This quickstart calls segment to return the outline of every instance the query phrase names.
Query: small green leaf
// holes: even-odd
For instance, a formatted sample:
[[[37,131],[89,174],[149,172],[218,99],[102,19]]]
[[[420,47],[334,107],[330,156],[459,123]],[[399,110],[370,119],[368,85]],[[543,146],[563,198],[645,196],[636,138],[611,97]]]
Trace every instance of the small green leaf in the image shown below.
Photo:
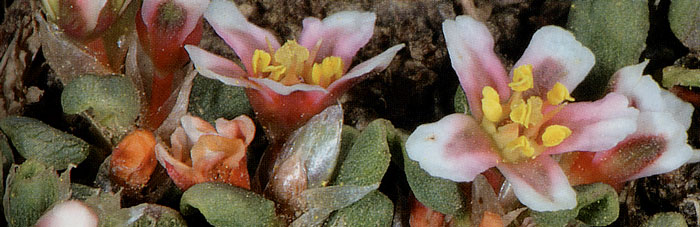
[[[676,85],[685,86],[700,87],[700,69],[689,69],[677,66],[668,66],[663,69],[663,78],[662,83],[664,87],[669,88]]]
[[[416,198],[416,199],[429,208],[445,214],[456,215],[463,213],[462,209],[466,203],[466,198],[459,188],[458,184],[456,182],[441,178],[432,176],[422,169],[417,162],[410,159],[404,149],[403,153],[404,169],[408,183]]]
[[[681,227],[686,227],[688,226],[684,216],[681,214],[674,212],[664,212],[662,213],[658,213],[653,216],[645,223],[643,227],[664,227],[668,226]]]
[[[204,216],[209,223],[215,226],[276,226],[280,224],[278,219],[275,214],[275,204],[259,195],[250,191],[219,182],[209,182],[195,185],[185,191],[181,199],[180,205],[180,209],[183,215],[188,216],[193,214],[200,213]]]
[[[135,122],[140,113],[141,106],[139,102],[139,92],[128,78],[122,75],[99,76],[93,75],[83,75],[73,80],[66,85],[61,96],[61,102],[64,112],[68,114],[78,114],[87,111],[87,116],[95,123],[99,126],[104,127],[112,135],[119,136],[125,134],[128,130]]]
[[[241,87],[229,86],[224,84],[218,80],[206,78],[198,75],[194,79],[189,101],[188,112],[207,121],[212,122],[221,117],[228,119],[232,119],[240,115],[245,115],[252,116],[254,113],[245,93],[245,89]]]
[[[34,160],[27,160],[21,165],[13,165],[7,179],[7,192],[3,197],[4,215],[10,226],[32,226],[45,211],[55,202],[69,198],[70,192],[65,190],[70,183],[66,179],[60,178],[52,168]]]
[[[672,0],[669,9],[668,17],[671,29],[678,39],[687,47],[695,51],[700,51],[700,1],[696,0]]]
[[[175,227],[186,226],[186,222],[179,213],[171,208],[154,204],[143,203],[133,207],[120,209],[120,212],[128,214],[128,219],[123,220],[124,226],[144,226]]]
[[[349,206],[339,210],[330,217],[327,226],[391,226],[394,211],[393,204],[390,199],[380,192],[375,190],[366,195],[365,197]]]
[[[32,118],[15,116],[11,116],[0,120],[0,129],[7,135],[19,154],[24,158],[37,160],[58,170],[66,169],[69,164],[78,164],[85,160],[90,152],[91,148],[86,142],[74,136],[51,127],[38,120]]]
[[[355,142],[348,152],[344,160],[340,165],[335,185],[348,185],[365,186],[375,184],[380,182],[389,166],[391,159],[389,144],[387,140],[389,133],[395,130],[388,120],[378,119],[370,123],[361,133],[357,138]]]
[[[649,13],[647,1],[609,0],[601,1],[574,0],[571,5],[567,27],[573,32],[577,40],[587,47],[594,53],[596,62],[588,77],[578,86],[574,93],[575,98],[581,97],[586,100],[595,99],[602,96],[610,78],[617,70],[625,66],[638,63],[641,54],[644,49],[649,26]]]
[[[609,185],[602,183],[593,183],[595,184],[583,185],[574,187],[577,193],[577,205],[574,209],[549,212],[532,212],[532,216],[535,220],[538,226],[564,226],[572,220],[576,219],[588,225],[597,226],[605,226],[610,224],[618,218],[619,212],[619,207],[618,196],[615,190]]]
[[[454,98],[453,103],[455,110],[456,113],[463,113],[468,115],[470,114],[469,107],[464,90],[463,90],[460,85],[456,90]]]

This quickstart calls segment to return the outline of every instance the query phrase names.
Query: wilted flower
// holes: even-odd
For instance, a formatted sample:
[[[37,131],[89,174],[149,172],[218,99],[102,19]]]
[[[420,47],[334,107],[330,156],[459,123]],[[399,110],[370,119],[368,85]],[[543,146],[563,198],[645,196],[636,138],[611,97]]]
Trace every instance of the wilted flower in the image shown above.
[[[515,65],[512,71],[512,82],[508,83],[506,72],[493,51],[494,42],[485,25],[467,16],[460,16],[455,20],[448,20],[443,23],[443,30],[453,67],[466,94],[472,115],[454,114],[445,117],[437,122],[420,126],[410,136],[406,144],[407,153],[410,158],[419,162],[421,167],[432,175],[456,181],[472,181],[476,175],[492,167],[496,166],[511,184],[518,199],[533,210],[548,211],[574,208],[576,204],[576,194],[556,161],[550,155],[573,151],[605,151],[615,146],[627,136],[636,130],[637,110],[629,106],[628,100],[622,94],[611,93],[602,99],[594,102],[568,103],[574,100],[569,94],[584,78],[595,62],[593,54],[576,40],[571,33],[556,26],[546,26],[536,32],[522,57]]]
[[[110,174],[113,180],[125,185],[134,186],[143,186],[150,180],[150,176],[154,172],[157,162],[155,158],[155,150],[156,141],[152,132],[145,130],[135,130],[123,138],[114,150],[110,160]]]
[[[183,190],[187,190],[191,186],[201,182],[217,181],[249,189],[250,184],[246,161],[246,151],[247,147],[253,139],[255,132],[255,125],[249,117],[243,115],[231,120],[220,118],[215,121],[216,128],[207,122],[197,117],[186,115],[181,118],[181,126],[177,128],[170,138],[171,145],[170,149],[160,143],[156,145],[156,156],[162,166],[166,168],[168,173],[178,187]]]
[[[249,100],[263,126],[268,130],[273,140],[282,139],[309,119],[330,105],[335,104],[337,99],[353,85],[361,80],[369,72],[386,68],[396,54],[404,45],[397,45],[379,55],[352,68],[350,64],[357,51],[368,42],[372,35],[376,17],[374,13],[350,11],[345,11],[334,14],[322,20],[310,17],[303,21],[304,26],[298,41],[290,40],[281,45],[272,34],[247,21],[234,4],[224,0],[215,0],[211,4],[204,16],[217,32],[236,53],[240,58],[245,70],[232,61],[212,54],[194,46],[185,46],[199,73],[207,77],[215,78],[229,85],[246,87]]]
[[[132,0],[42,0],[43,10],[50,21],[55,23],[60,29],[71,37],[77,39],[87,39],[94,36],[98,36],[113,24],[129,4]]]
[[[141,46],[150,59],[155,69],[152,73],[151,98],[149,103],[148,120],[151,127],[156,128],[163,120],[169,111],[160,109],[171,94],[174,86],[179,84],[174,84],[175,73],[189,61],[184,45],[189,44],[197,45],[202,37],[202,15],[209,4],[209,0],[145,0],[141,8],[136,15],[136,28]]]
[[[585,184],[600,182],[618,186],[623,182],[639,178],[671,171],[679,167],[688,161],[693,154],[693,150],[687,143],[688,136],[686,132],[690,126],[694,109],[692,105],[683,101],[670,92],[661,88],[650,76],[643,76],[643,71],[648,61],[639,64],[625,67],[616,72],[612,78],[613,83],[612,91],[623,94],[629,99],[633,106],[640,110],[639,116],[637,120],[637,130],[613,148],[603,152],[591,153],[579,152],[567,154],[563,160],[563,165],[572,184]]]

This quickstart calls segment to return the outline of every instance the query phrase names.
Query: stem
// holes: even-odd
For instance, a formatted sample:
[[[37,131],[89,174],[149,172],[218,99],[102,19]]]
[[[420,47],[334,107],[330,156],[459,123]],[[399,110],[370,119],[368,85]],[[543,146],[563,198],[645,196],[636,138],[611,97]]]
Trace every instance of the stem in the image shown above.
[[[164,104],[170,96],[172,92],[172,85],[174,76],[172,72],[164,76],[159,73],[159,70],[155,70],[154,73],[151,92],[151,98],[148,109],[146,121],[148,126],[154,129],[158,128],[168,115],[169,111],[162,108]]]

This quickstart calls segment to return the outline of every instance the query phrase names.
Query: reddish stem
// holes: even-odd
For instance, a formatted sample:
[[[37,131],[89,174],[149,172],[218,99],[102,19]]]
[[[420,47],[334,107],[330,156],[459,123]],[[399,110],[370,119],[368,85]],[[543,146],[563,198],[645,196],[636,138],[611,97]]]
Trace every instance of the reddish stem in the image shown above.
[[[158,128],[166,118],[169,112],[166,109],[164,105],[167,100],[170,96],[172,92],[172,85],[173,81],[174,73],[171,72],[164,76],[160,74],[157,69],[154,73],[151,92],[151,99],[149,103],[146,121],[147,125],[152,129]]]

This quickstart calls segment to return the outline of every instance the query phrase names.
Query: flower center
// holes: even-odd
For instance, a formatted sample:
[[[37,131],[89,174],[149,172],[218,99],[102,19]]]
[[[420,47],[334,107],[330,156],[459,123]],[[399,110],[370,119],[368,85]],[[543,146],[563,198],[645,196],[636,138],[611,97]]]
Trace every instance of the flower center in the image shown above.
[[[489,86],[484,87],[482,91],[483,98],[481,107],[484,114],[482,121],[482,126],[491,136],[500,150],[500,155],[504,162],[514,163],[529,159],[533,159],[544,152],[545,148],[559,145],[573,133],[568,127],[560,125],[548,125],[541,134],[541,129],[545,122],[552,118],[567,104],[563,101],[574,101],[566,87],[558,81],[547,94],[547,103],[543,102],[542,97],[532,96],[524,100],[521,94],[533,87],[532,65],[523,65],[514,70],[513,81],[507,85],[514,91],[507,103],[501,103],[499,95],[495,89]],[[543,113],[543,107],[555,106],[555,108],[545,108],[550,110]]]
[[[287,86],[302,83],[320,86],[326,88],[333,82],[339,79],[343,76],[343,71],[344,67],[342,59],[336,56],[330,56],[325,58],[319,63],[314,62],[321,43],[320,40],[316,45],[311,52],[305,47],[298,44],[293,40],[289,40],[281,47],[275,51],[268,42],[269,52],[257,48],[254,52],[252,60],[253,73],[255,77],[267,78],[281,83]]]

